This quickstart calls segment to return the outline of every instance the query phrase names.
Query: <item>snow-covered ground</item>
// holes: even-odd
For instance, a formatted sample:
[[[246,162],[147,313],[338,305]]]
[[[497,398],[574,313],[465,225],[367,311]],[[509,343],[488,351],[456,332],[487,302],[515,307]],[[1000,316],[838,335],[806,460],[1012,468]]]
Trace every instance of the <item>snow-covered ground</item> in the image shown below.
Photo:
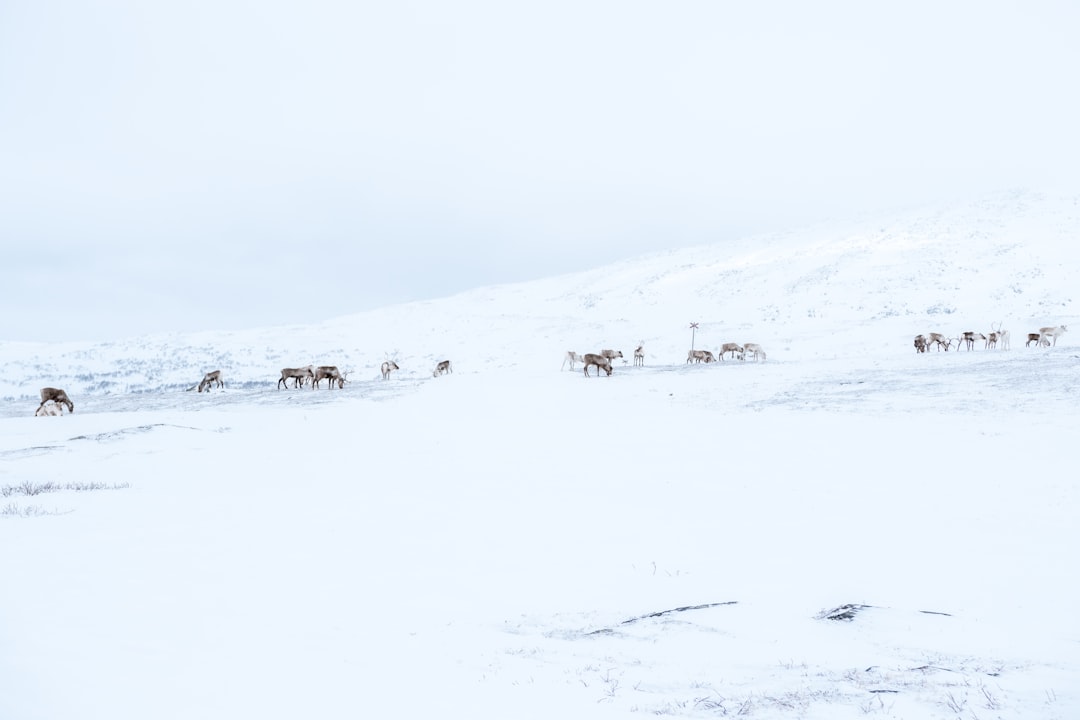
[[[0,719],[89,718],[621,717],[633,713],[709,718],[1080,718],[1080,589],[1074,576],[1080,503],[1071,450],[1078,418],[1080,353],[1069,331],[1051,348],[1024,347],[1028,331],[1077,322],[1072,279],[1080,269],[1080,209],[1075,196],[1010,193],[971,205],[922,211],[632,259],[593,271],[290,327],[185,336],[167,334],[99,345],[0,343],[0,543],[5,557],[0,607]],[[1012,349],[915,354],[911,338],[921,332],[988,331],[999,321],[1012,332]],[[276,390],[281,366],[336,364],[351,372],[344,390]],[[686,365],[692,321],[695,347],[716,350],[722,342],[760,342],[767,361]],[[566,351],[593,352],[605,346],[623,350],[610,378],[559,369]],[[31,418],[41,385],[67,388],[77,412],[60,418]],[[187,393],[207,371],[221,368],[226,389]],[[385,357],[402,366],[387,382],[378,377]],[[433,379],[434,364],[452,358],[454,374]],[[645,367],[630,364],[632,348],[644,341]]]

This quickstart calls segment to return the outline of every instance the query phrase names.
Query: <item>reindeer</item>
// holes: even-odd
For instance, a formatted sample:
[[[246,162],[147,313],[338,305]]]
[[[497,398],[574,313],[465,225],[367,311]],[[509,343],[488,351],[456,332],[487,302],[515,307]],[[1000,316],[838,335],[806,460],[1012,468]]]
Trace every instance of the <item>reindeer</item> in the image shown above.
[[[936,346],[938,351],[941,351],[942,347],[947,352],[950,348],[953,342],[954,341],[939,333],[930,332],[928,338],[928,342],[927,347]]]
[[[596,376],[599,377],[600,368],[606,371],[607,376],[611,375],[613,371],[610,359],[601,354],[586,353],[584,357],[584,373],[587,378],[589,375],[588,371],[590,366],[597,366],[597,371]]]
[[[567,351],[561,369],[565,369],[566,364],[569,362],[571,372],[575,369],[575,363],[579,363],[584,362],[584,358],[573,351]]]
[[[643,342],[634,351],[634,366],[644,366],[644,361]]]
[[[600,354],[607,359],[612,362],[617,358],[622,358],[624,357],[621,351],[608,349],[603,349]]]
[[[69,413],[74,413],[74,406],[64,390],[55,388],[46,387],[40,390],[41,401],[38,410],[41,410],[47,402],[53,402],[55,406],[67,405]],[[47,410],[44,414],[52,414]]]
[[[992,331],[986,337],[985,349],[995,349],[1000,342],[1002,349],[1008,349],[1008,332],[1001,329],[1002,323],[991,324]]]
[[[1048,340],[1052,338],[1054,347],[1056,344],[1056,339],[1067,331],[1067,328],[1064,324],[1059,326],[1049,327],[1044,327],[1039,329],[1039,333],[1041,337],[1041,340]]]
[[[688,350],[687,364],[691,363],[692,360],[695,364],[703,362],[708,363],[715,361],[715,357],[711,351],[703,350]]]
[[[972,331],[961,332],[959,343],[966,345],[967,351],[971,351],[977,341],[982,341],[985,343],[987,339],[985,335]]]
[[[756,343],[747,343],[743,345],[744,351],[744,358],[746,354],[751,354],[756,362],[757,360],[766,361],[766,354],[762,346]]]
[[[928,342],[925,336],[921,334],[914,337],[914,346],[917,353],[925,353],[928,348]]]
[[[1027,342],[1025,343],[1025,347],[1029,347],[1031,343],[1035,342],[1037,347],[1044,346],[1050,346],[1050,341],[1044,338],[1041,333],[1028,333],[1027,338]]]
[[[382,363],[381,368],[381,375],[383,380],[389,380],[392,371],[400,369],[394,360],[387,360]]]
[[[34,413],[35,416],[63,416],[63,406],[56,403],[51,403],[51,404],[40,406]]]
[[[332,389],[335,383],[342,389],[346,381],[346,377],[347,373],[341,373],[336,366],[320,366],[315,369],[313,376],[313,389],[318,388],[322,379],[329,379],[328,389]]]
[[[450,360],[444,360],[437,364],[433,373],[433,377],[437,377],[441,375],[449,373],[452,374],[452,366]]]
[[[302,386],[305,380],[312,379],[314,375],[314,369],[312,365],[300,368],[285,368],[281,369],[281,377],[278,382],[278,389],[284,387],[288,388],[287,379],[294,379],[294,389]]]
[[[724,343],[721,347],[719,353],[720,359],[724,361],[724,356],[727,352],[731,352],[734,360],[737,356],[741,361],[745,356],[744,348],[736,343]]]
[[[221,370],[216,370],[207,373],[199,384],[198,387],[198,392],[207,391],[216,384],[218,387],[223,388],[224,384],[221,378]]]

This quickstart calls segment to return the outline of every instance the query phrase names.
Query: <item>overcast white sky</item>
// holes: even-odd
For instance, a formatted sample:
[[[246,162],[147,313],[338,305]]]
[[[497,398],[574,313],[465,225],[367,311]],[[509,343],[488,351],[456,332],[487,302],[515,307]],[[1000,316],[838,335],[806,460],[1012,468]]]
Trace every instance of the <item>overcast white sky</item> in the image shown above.
[[[149,332],[250,327],[322,319],[407,300],[584,269],[638,254],[791,227],[810,222],[1017,187],[1072,186],[1080,155],[1076,68],[1080,68],[1080,6],[1069,2],[637,2],[633,0],[515,2],[195,0],[187,2],[10,0],[0,4],[0,293],[0,340],[110,339]]]

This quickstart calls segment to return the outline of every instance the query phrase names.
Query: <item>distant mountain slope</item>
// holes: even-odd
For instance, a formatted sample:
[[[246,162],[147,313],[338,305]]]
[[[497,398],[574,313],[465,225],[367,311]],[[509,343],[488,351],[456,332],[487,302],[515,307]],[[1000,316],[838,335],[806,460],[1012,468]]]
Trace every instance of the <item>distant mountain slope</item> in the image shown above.
[[[486,287],[439,300],[406,304],[299,326],[191,334],[165,334],[100,344],[0,343],[0,398],[32,398],[45,383],[65,387],[73,394],[180,390],[194,385],[207,370],[222,369],[230,386],[275,383],[280,367],[330,363],[352,370],[354,379],[375,379],[382,359],[396,357],[405,376],[425,377],[437,361],[448,357],[463,371],[509,367],[557,368],[566,349],[587,352],[610,346],[629,353],[643,339],[652,363],[680,362],[690,344],[689,322],[700,322],[696,347],[713,348],[726,341],[757,341],[777,350],[770,357],[793,359],[845,352],[910,352],[910,335],[935,329],[953,336],[965,329],[988,331],[992,322],[1005,322],[1022,348],[1021,334],[1041,325],[1067,323],[1075,318],[1074,288],[1080,269],[1080,196],[1015,191],[965,205],[925,209],[888,218],[871,218],[643,256],[588,271],[513,285]]]

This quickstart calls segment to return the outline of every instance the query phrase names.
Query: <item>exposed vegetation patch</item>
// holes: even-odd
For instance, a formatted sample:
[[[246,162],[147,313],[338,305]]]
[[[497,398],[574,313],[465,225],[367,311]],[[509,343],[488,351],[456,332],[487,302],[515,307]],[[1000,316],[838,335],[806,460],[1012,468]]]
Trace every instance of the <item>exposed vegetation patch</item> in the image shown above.
[[[34,483],[30,481],[15,485],[6,485],[0,488],[0,497],[25,496],[30,497],[52,492],[69,491],[82,492],[100,490],[126,489],[130,487],[130,483],[117,483],[111,484],[96,482],[80,482],[58,483],[51,482],[39,483]]]
[[[619,626],[624,626],[648,619],[663,617],[670,614],[699,610],[709,609],[714,607],[735,605],[738,601],[725,601],[705,604],[679,607],[655,612],[627,619],[621,622]],[[614,628],[603,628],[587,633],[585,635],[609,634],[614,632]]]
[[[47,515],[57,515],[64,514],[71,511],[62,511],[54,508],[50,510],[38,505],[20,506],[16,503],[10,502],[0,508],[0,517],[35,517]]]
[[[873,606],[859,604],[846,604],[835,608],[823,611],[816,616],[816,619],[832,620],[837,621],[852,621],[858,613]]]

